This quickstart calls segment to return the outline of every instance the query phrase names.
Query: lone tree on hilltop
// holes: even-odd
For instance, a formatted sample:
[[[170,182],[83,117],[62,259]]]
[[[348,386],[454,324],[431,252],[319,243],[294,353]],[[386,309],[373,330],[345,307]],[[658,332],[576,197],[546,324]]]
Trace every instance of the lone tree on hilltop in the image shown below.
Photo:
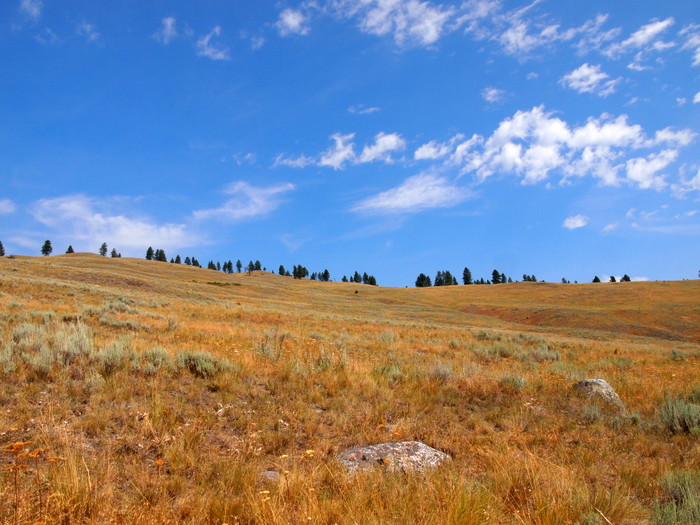
[[[65,253],[68,254],[70,254],[75,253],[73,248],[72,245],[69,245]]]
[[[46,240],[43,245],[41,249],[41,253],[45,256],[49,256],[53,251],[52,245],[50,240]]]
[[[108,251],[108,246],[106,242],[103,242],[100,248],[99,249],[99,254],[102,256],[106,256],[106,255]]]
[[[3,245],[1,241],[0,243],[0,256],[5,256],[5,250]]]

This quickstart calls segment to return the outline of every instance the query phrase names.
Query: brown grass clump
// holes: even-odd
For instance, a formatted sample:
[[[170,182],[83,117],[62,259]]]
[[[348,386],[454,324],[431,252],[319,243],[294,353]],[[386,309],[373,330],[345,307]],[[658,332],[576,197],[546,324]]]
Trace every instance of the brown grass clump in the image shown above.
[[[312,523],[555,524],[681,523],[695,515],[700,453],[698,437],[699,282],[562,285],[536,283],[406,290],[295,280],[263,273],[225,275],[202,269],[148,261],[77,255],[68,257],[0,259],[0,443],[4,470],[0,480],[0,521],[7,523],[260,524]],[[408,440],[422,441],[449,454],[453,461],[419,475],[382,470],[348,476],[334,457],[349,446]],[[612,385],[625,403],[626,410],[577,395],[570,385],[583,378],[602,378]]]

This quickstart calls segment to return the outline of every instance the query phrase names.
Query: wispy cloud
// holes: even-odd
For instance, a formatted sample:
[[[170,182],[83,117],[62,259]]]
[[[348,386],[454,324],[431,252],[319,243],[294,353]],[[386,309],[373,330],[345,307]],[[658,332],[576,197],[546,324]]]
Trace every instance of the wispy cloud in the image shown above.
[[[564,76],[560,82],[564,85],[580,93],[590,93],[601,97],[605,97],[614,92],[617,84],[620,80],[608,80],[609,76],[601,70],[601,66],[584,63],[583,65]]]
[[[233,222],[243,220],[248,220],[262,217],[277,209],[282,202],[282,195],[295,189],[294,184],[288,183],[267,187],[259,187],[253,186],[242,180],[228,185],[223,192],[231,197],[221,206],[213,209],[198,210],[193,213],[194,218],[198,220],[214,219]]]
[[[16,206],[12,200],[8,199],[0,199],[0,215],[7,214],[13,214],[16,210]]]
[[[571,216],[566,218],[563,223],[563,227],[570,230],[582,228],[588,224],[588,219],[586,216],[580,215]]]
[[[177,37],[178,33],[176,25],[176,19],[173,17],[166,17],[162,19],[160,28],[157,32],[153,34],[153,38],[157,40],[166,45],[167,45]]]
[[[81,22],[76,29],[77,34],[85,37],[88,42],[96,42],[101,36],[94,25],[90,23],[86,22]]]
[[[197,54],[200,56],[204,56],[214,60],[229,60],[230,58],[228,50],[226,47],[214,45],[211,40],[221,35],[221,26],[215,26],[208,34],[200,38],[196,43]]]
[[[345,134],[337,133],[330,136],[334,143],[332,147],[325,151],[321,156],[318,165],[331,167],[336,170],[343,168],[346,162],[350,162],[355,159],[356,155],[354,149],[354,144],[352,141],[355,135],[354,133]]]
[[[405,140],[397,133],[388,133],[381,132],[375,136],[375,143],[365,146],[357,162],[360,163],[366,163],[380,160],[386,163],[393,163],[392,154],[394,152],[404,150],[406,144]]]
[[[20,5],[20,12],[21,12],[36,22],[41,16],[43,8],[43,2],[40,0],[21,0]]]
[[[446,177],[431,173],[422,173],[408,178],[401,185],[363,200],[353,207],[353,211],[362,212],[389,213],[413,213],[431,209],[453,207],[468,199],[471,195],[467,189],[457,186],[451,182]]]
[[[31,210],[33,218],[69,243],[98,247],[103,241],[125,250],[140,250],[150,245],[157,245],[165,249],[181,248],[201,244],[201,239],[189,232],[185,224],[169,223],[159,224],[147,217],[119,212],[120,204],[119,199],[99,199],[81,195],[72,195],[49,199],[41,199],[34,204]]]
[[[690,50],[693,54],[692,65],[696,66],[700,65],[700,25],[696,24],[690,24],[682,29],[679,33],[679,35],[686,40],[682,46],[682,50]]]
[[[382,109],[378,107],[368,107],[362,104],[357,105],[353,105],[348,108],[348,112],[355,114],[365,115],[370,114],[377,112]]]

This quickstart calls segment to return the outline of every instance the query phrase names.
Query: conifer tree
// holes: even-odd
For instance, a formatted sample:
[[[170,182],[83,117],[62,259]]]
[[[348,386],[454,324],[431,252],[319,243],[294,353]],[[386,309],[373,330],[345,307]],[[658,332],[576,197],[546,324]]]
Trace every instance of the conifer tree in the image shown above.
[[[240,273],[241,273],[242,267],[242,262],[239,260],[237,260],[236,264],[237,272]]]
[[[117,258],[120,256],[114,247],[111,252],[111,257],[113,258]]]
[[[347,276],[343,275],[342,279],[341,281],[345,283],[349,282]]]
[[[179,254],[177,255],[176,256],[174,262],[176,264],[181,264],[182,262],[182,261]]]
[[[154,258],[154,252],[153,248],[149,246],[149,247],[147,250],[145,258],[148,260],[153,260]]]
[[[286,270],[283,265],[280,265],[278,271],[279,275],[284,276],[286,272]]]
[[[66,251],[66,254],[70,254],[75,253],[73,248],[70,244]]]
[[[186,256],[184,260],[184,264],[189,266],[190,265],[192,264],[189,256]]]
[[[469,285],[473,284],[471,270],[470,272],[469,268],[465,267],[463,273],[463,284],[465,285]]]
[[[0,256],[5,256],[5,250],[3,245],[1,241],[0,243]]]
[[[261,263],[259,260],[256,260],[254,264],[254,270],[256,271],[260,271],[262,270]]]
[[[631,278],[626,274],[624,274],[620,281],[623,282],[631,282]]]
[[[45,256],[49,256],[52,253],[53,249],[50,240],[46,240],[41,249],[41,253]]]
[[[330,280],[330,273],[328,269],[326,269],[322,272],[321,276],[321,280],[325,282],[331,281]]]
[[[106,256],[106,255],[108,251],[108,246],[106,242],[103,242],[101,246],[100,245],[99,254],[102,256]]]
[[[609,282],[613,283],[617,282],[615,276],[611,276],[610,279],[610,281]]]
[[[431,279],[426,275],[422,273],[417,277],[415,284],[416,287],[428,287],[432,286]]]
[[[501,281],[501,276],[499,271],[495,269],[494,269],[492,273],[492,280],[493,284],[499,284]]]

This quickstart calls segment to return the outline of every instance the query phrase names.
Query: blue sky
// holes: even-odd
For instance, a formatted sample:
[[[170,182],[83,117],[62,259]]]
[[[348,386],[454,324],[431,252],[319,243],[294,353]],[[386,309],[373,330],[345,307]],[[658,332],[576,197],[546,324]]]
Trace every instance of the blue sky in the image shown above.
[[[0,6],[0,236],[6,252],[37,255],[46,238],[60,254],[71,244],[78,251],[96,252],[103,241],[126,256],[143,257],[148,246],[200,260],[260,260],[269,270],[301,263],[314,272],[328,268],[334,281],[357,270],[375,275],[380,285],[412,286],[418,274],[449,270],[460,277],[465,265],[478,277],[488,278],[494,268],[516,279],[533,273],[538,279],[584,281],[627,273],[634,279],[696,279],[700,263],[700,5],[696,0],[642,1],[502,1],[334,0],[259,2],[229,0],[177,1],[8,0]]]

